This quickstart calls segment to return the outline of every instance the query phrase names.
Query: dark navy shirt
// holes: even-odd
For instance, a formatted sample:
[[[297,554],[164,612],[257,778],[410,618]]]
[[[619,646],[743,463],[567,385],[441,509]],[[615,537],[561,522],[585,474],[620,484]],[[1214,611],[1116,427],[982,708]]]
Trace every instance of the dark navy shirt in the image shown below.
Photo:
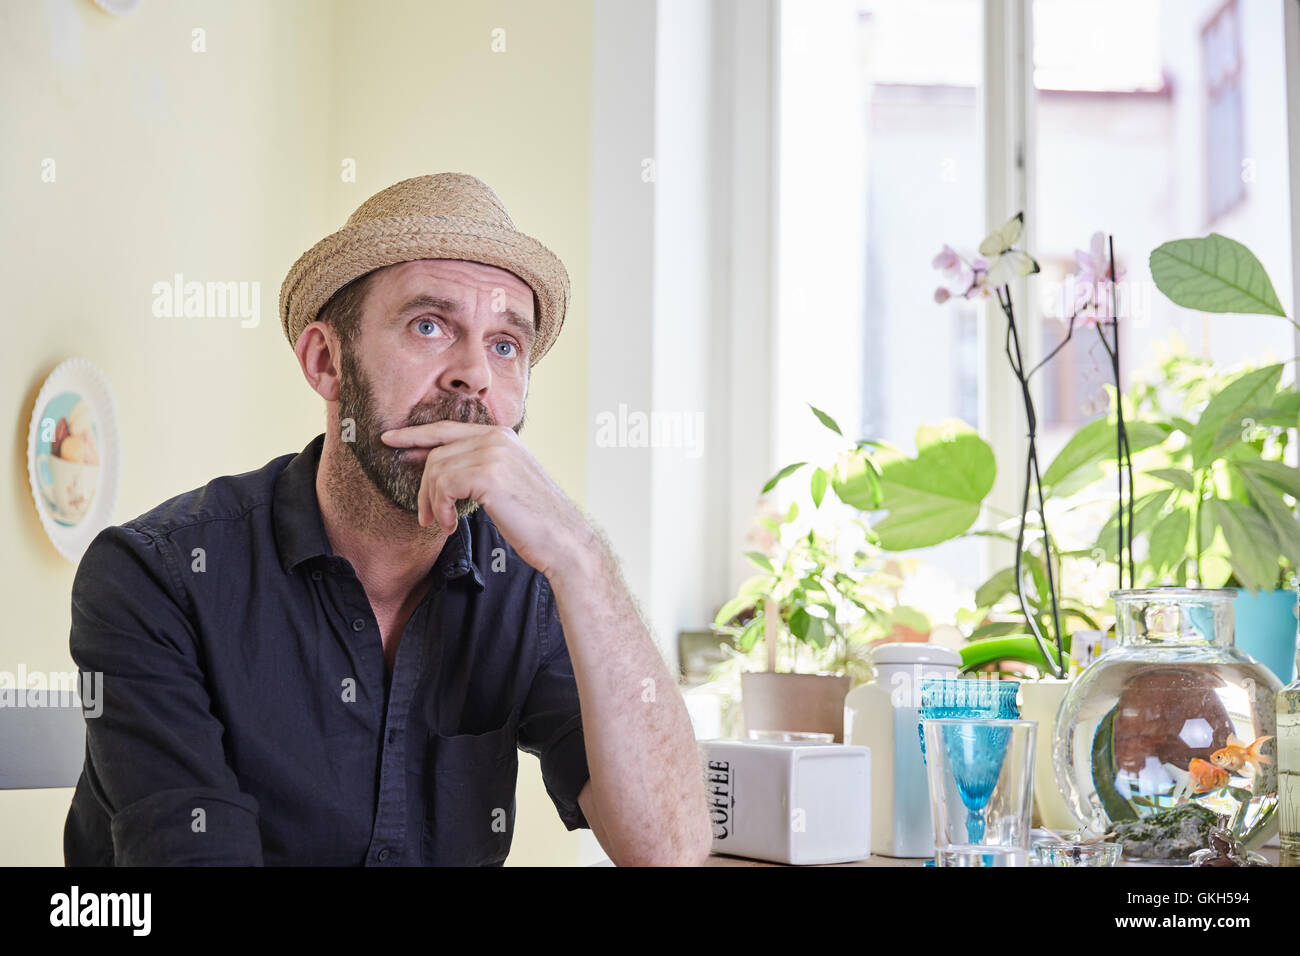
[[[514,823],[518,748],[539,757],[545,787],[568,830],[589,826],[576,801],[588,773],[577,688],[554,597],[545,577],[518,557],[481,508],[458,523],[431,571],[432,585],[403,630],[390,678],[375,615],[349,561],[331,552],[314,487],[324,434],[298,454],[279,457],[253,473],[223,477],[97,535],[81,560],[72,590],[71,653],[80,671],[103,673],[102,714],[87,718],[86,756],[64,831],[67,865],[501,865],[509,851]]]

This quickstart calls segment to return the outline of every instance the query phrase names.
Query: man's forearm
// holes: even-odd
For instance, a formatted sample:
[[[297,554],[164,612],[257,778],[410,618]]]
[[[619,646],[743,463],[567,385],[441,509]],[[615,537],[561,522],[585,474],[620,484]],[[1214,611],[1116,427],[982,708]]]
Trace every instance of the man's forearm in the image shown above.
[[[624,584],[616,559],[602,538],[595,534],[581,557],[549,578],[567,641],[579,693],[591,786],[612,861],[621,865],[698,865],[707,857],[711,840],[705,789],[692,725],[680,692]]]

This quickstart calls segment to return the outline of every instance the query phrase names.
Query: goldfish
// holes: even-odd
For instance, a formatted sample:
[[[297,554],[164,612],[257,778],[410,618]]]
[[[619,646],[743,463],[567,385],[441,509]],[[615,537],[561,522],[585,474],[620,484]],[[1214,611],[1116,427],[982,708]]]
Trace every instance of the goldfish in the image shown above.
[[[1238,774],[1244,767],[1249,766],[1252,775],[1266,763],[1271,763],[1271,759],[1259,753],[1263,744],[1273,738],[1269,736],[1260,736],[1250,745],[1230,734],[1226,746],[1211,754],[1210,760],[1216,767]]]
[[[1200,758],[1192,758],[1187,769],[1190,780],[1192,793],[1197,794],[1220,789],[1227,786],[1230,780],[1230,773],[1225,769]]]

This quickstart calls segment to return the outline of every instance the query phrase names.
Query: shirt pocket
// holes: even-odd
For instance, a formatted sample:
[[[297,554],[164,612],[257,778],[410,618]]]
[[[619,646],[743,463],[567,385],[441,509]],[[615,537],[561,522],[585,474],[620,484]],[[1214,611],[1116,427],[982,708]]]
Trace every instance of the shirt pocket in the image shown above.
[[[515,819],[515,795],[518,765],[515,723],[513,719],[502,728],[481,734],[431,735],[428,743],[430,772],[426,782],[423,854],[425,864],[461,866],[502,865],[509,851]]]

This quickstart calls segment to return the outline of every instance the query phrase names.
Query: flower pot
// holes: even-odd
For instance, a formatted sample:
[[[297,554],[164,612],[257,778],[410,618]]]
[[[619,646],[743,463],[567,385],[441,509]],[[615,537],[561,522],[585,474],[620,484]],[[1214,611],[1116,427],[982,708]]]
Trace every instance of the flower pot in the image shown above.
[[[1235,631],[1235,645],[1270,669],[1284,686],[1295,679],[1295,662],[1297,646],[1297,592],[1293,590],[1261,590],[1253,597],[1248,590],[1239,588],[1234,603]]]
[[[1038,726],[1035,748],[1035,762],[1033,826],[1044,826],[1061,833],[1076,829],[1079,825],[1067,804],[1054,772],[1052,757],[1055,725],[1060,706],[1072,684],[1069,680],[1042,679],[1035,681],[1021,681],[1019,690],[1021,696],[1020,715],[1022,719],[1036,721]]]
[[[764,671],[742,673],[741,678],[745,730],[777,730],[803,732],[832,733],[836,743],[843,743],[844,702],[851,685],[851,678],[846,675],[813,675]]]
[[[1136,840],[1125,852],[1166,861],[1185,858],[1192,846],[1175,832],[1189,813],[1206,820],[1227,813],[1234,837],[1251,849],[1277,829],[1276,808],[1278,787],[1276,694],[1282,685],[1270,670],[1234,646],[1234,589],[1151,588],[1115,591],[1117,646],[1089,665],[1068,690],[1055,726],[1054,766],[1071,812],[1096,833],[1107,832],[1113,824],[1142,821],[1144,828],[1163,836],[1146,847]],[[1238,740],[1268,760],[1249,759]]]

